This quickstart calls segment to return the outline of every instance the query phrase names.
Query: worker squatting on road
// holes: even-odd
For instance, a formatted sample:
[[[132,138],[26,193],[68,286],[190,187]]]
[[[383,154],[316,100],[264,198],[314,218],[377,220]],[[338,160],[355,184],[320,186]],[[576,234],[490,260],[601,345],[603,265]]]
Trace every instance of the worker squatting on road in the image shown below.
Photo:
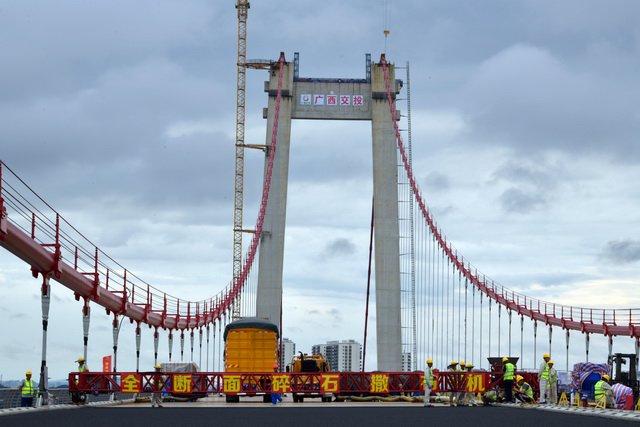
[[[549,353],[543,353],[543,360],[539,368],[538,374],[538,378],[540,389],[539,403],[543,404],[547,402],[548,386],[550,382],[549,373],[549,367],[548,363],[551,357]],[[550,403],[556,403],[554,400]]]
[[[462,394],[462,399],[461,403],[464,405],[471,406],[477,406],[477,404],[474,393],[472,392],[466,392]],[[474,365],[470,362],[465,365],[465,367],[467,372],[472,372]]]
[[[32,379],[32,371],[28,369],[25,373],[25,378],[22,383],[20,387],[21,397],[21,407],[29,407],[33,406],[33,400],[36,393],[36,389],[34,383]]]
[[[502,357],[503,369],[503,381],[505,393],[504,400],[509,403],[514,403],[513,392],[513,385],[515,374],[515,365],[510,362],[508,357]]]
[[[434,385],[434,377],[432,368],[433,366],[433,361],[431,357],[426,360],[426,366],[424,372],[424,397],[423,401],[425,406],[431,406],[430,402],[430,398]]]
[[[450,406],[457,406],[459,398],[459,393],[457,392],[449,392],[449,402]],[[449,372],[459,372],[459,370],[458,361],[452,360],[448,366],[448,368],[447,366]]]
[[[159,408],[163,407],[162,402],[162,379],[160,375],[161,371],[161,365],[156,363],[155,368],[155,374],[153,380],[153,392],[152,396],[151,403],[152,408],[159,407]]]
[[[597,403],[600,404],[604,403],[605,408],[614,408],[615,406],[614,398],[613,394],[613,390],[610,384],[610,375],[604,374],[599,381],[595,383],[594,390],[594,396]]]
[[[516,379],[516,383],[518,387],[515,394],[516,399],[524,403],[532,403],[535,401],[533,387],[525,381],[523,376],[517,374]]]

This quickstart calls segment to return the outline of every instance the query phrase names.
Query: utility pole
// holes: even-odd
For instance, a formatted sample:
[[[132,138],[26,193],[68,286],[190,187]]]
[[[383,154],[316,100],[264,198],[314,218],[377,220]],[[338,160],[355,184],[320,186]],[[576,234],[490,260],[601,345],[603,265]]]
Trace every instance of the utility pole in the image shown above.
[[[242,264],[243,217],[244,158],[245,116],[246,59],[246,43],[248,10],[250,5],[248,0],[236,0],[238,30],[237,43],[237,82],[236,105],[236,125],[235,158],[234,201],[233,228],[233,283],[236,283],[241,274]],[[240,294],[233,305],[232,318],[236,319],[240,317]]]

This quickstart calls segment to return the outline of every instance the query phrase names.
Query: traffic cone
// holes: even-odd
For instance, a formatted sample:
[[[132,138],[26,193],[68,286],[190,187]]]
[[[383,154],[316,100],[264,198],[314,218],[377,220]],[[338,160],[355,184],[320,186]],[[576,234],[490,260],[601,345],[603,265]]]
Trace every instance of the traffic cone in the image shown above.
[[[562,392],[558,404],[560,406],[569,406],[569,402],[567,396],[565,392]]]

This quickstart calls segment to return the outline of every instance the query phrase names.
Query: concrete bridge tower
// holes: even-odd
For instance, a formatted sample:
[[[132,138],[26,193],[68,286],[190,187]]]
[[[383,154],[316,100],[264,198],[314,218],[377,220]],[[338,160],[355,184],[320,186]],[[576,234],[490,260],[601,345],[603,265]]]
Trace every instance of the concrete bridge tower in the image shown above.
[[[401,315],[397,175],[397,154],[393,122],[400,117],[391,117],[386,92],[383,70],[380,64],[371,63],[370,55],[366,55],[366,75],[365,79],[339,78],[300,78],[299,73],[299,57],[296,53],[294,62],[285,63],[280,110],[277,148],[268,204],[260,246],[257,300],[257,316],[269,320],[277,325],[281,324],[282,281],[291,123],[291,119],[346,120],[369,120],[372,124],[373,183],[374,196],[376,324],[378,369],[385,371],[401,371]],[[270,71],[270,80],[264,83],[269,99],[264,115],[267,120],[266,144],[270,145],[274,116],[274,109],[278,80],[278,73],[276,65]],[[395,79],[394,65],[389,64],[389,72],[394,98],[403,84]]]

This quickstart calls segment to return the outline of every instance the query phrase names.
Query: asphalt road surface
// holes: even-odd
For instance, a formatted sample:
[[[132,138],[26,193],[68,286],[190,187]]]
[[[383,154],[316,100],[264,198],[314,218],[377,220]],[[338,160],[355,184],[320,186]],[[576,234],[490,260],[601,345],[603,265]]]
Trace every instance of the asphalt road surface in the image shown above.
[[[255,427],[270,426],[332,426],[442,426],[534,426],[538,427],[557,426],[604,427],[618,425],[632,425],[633,421],[621,421],[599,417],[568,414],[559,414],[538,410],[500,407],[456,408],[406,406],[342,407],[335,405],[329,407],[290,407],[284,406],[270,407],[167,407],[153,409],[149,407],[88,407],[77,409],[66,409],[0,416],[0,426],[80,426],[91,427],[108,426],[112,427],[127,426],[155,427],[162,426],[251,426]]]

